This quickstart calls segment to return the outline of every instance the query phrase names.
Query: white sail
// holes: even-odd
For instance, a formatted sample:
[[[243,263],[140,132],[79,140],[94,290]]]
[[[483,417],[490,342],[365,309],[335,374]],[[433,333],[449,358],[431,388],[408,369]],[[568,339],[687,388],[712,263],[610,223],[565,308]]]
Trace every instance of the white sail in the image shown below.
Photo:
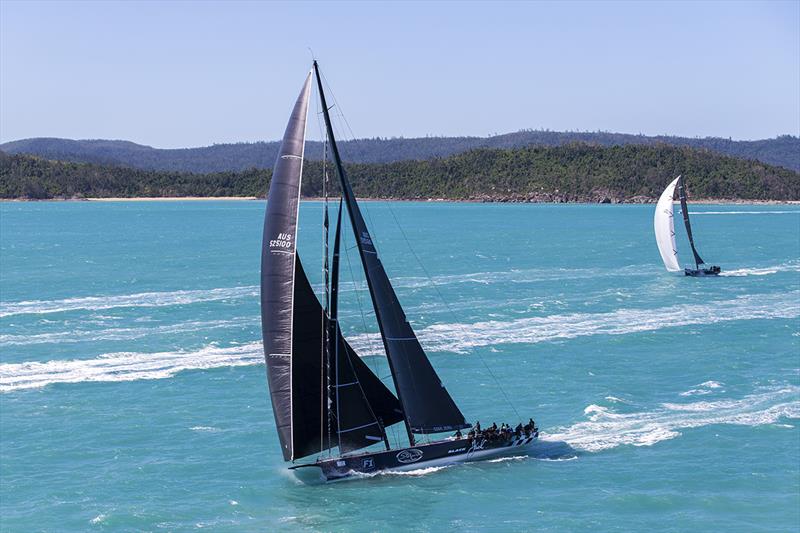
[[[656,239],[660,254],[667,270],[673,272],[682,270],[679,264],[675,236],[673,213],[673,201],[674,191],[680,176],[669,184],[661,196],[657,204],[654,219],[654,226]]]

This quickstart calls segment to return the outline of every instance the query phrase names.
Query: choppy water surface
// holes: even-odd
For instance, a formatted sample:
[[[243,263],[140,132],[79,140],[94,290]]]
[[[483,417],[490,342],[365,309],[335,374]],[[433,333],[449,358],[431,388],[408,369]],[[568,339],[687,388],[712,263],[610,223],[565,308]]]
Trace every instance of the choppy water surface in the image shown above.
[[[693,207],[693,223],[702,257],[722,266],[724,275],[717,279],[690,279],[663,271],[652,233],[652,206],[589,206],[366,203],[367,219],[405,309],[447,386],[469,419],[492,423],[534,416],[545,434],[532,456],[396,474],[324,486],[305,486],[295,481],[281,461],[267,393],[260,342],[258,278],[261,202],[209,202],[134,203],[0,203],[0,527],[3,531],[182,530],[244,531],[541,530],[798,530],[800,521],[800,210],[795,206],[707,205]],[[343,324],[353,345],[382,378],[389,376],[351,237],[343,270]],[[302,205],[300,251],[310,275],[319,288],[321,203]],[[678,231],[682,257],[690,257],[683,232]]]

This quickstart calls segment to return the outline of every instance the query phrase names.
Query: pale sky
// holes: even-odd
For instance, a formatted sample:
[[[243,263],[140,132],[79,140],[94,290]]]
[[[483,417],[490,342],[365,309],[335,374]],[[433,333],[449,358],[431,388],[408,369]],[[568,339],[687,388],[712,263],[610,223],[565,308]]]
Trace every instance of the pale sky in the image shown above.
[[[356,137],[448,135],[486,135],[523,129],[584,130],[758,139],[784,134],[800,135],[800,2],[515,2],[290,3],[256,2],[43,2],[0,0],[0,141],[43,136],[51,137],[123,139],[162,148],[200,146],[218,143],[279,139],[310,63],[312,49]],[[308,137],[320,138],[313,116]]]

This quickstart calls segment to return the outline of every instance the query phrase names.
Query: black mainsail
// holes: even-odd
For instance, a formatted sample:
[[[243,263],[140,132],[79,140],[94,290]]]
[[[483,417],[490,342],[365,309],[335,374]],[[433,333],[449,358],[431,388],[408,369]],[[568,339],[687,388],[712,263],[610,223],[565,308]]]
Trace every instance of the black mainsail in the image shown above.
[[[678,182],[679,195],[683,219],[688,237],[694,257],[696,266],[699,270],[699,265],[704,263],[704,262],[698,253],[695,246],[688,212],[687,199],[684,181],[684,177],[680,176]]]
[[[470,427],[430,363],[406,317],[378,255],[343,167],[335,139],[319,71],[315,60],[314,68],[329,141],[337,173],[367,281],[381,335],[398,397],[402,406],[410,442],[414,443],[413,433],[435,433]]]
[[[311,84],[310,72],[292,112],[274,168],[269,191],[264,227],[261,263],[261,307],[263,342],[271,400],[284,460],[294,460],[337,446],[343,452],[361,448],[384,439],[383,427],[402,420],[399,401],[357,356],[336,327],[332,337],[337,356],[328,364],[324,356],[328,319],[307,278],[296,250],[297,225],[306,121]],[[336,393],[331,399],[326,386],[330,375],[337,376]],[[328,430],[330,418],[336,420],[337,430],[333,435]]]

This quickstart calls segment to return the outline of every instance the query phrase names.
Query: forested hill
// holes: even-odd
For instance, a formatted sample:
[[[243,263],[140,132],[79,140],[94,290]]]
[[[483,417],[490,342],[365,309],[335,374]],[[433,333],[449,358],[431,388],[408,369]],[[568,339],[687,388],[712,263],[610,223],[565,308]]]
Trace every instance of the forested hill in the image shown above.
[[[786,135],[771,139],[751,141],[735,141],[719,138],[693,138],[666,136],[653,137],[605,132],[558,132],[529,130],[489,137],[444,137],[369,139],[340,142],[340,149],[345,160],[358,163],[385,163],[409,160],[422,160],[445,157],[481,148],[496,148],[507,149],[534,146],[559,146],[577,142],[603,146],[647,145],[664,144],[710,150],[742,159],[749,159],[800,171],[800,138]],[[35,155],[49,159],[126,166],[143,169],[202,173],[245,170],[251,168],[271,168],[277,155],[279,142],[222,144],[199,148],[175,149],[158,149],[125,141],[91,140],[73,140],[49,138],[35,138],[4,143],[0,148],[7,153]],[[319,142],[307,142],[306,155],[309,159],[320,159],[322,148]]]
[[[509,150],[478,149],[446,158],[388,163],[357,163],[348,165],[348,172],[357,195],[361,197],[401,199],[440,199],[485,201],[618,202],[637,202],[654,201],[677,174],[686,176],[692,198],[776,200],[800,200],[800,173],[775,166],[720,155],[708,151],[662,145],[605,147],[575,144],[556,147],[538,147]],[[22,155],[10,155],[0,152],[0,198],[156,197],[183,196],[264,196],[272,170],[258,169],[201,174],[146,170],[81,163],[53,161]],[[321,195],[321,163],[312,161],[304,165],[303,195],[310,198]]]

